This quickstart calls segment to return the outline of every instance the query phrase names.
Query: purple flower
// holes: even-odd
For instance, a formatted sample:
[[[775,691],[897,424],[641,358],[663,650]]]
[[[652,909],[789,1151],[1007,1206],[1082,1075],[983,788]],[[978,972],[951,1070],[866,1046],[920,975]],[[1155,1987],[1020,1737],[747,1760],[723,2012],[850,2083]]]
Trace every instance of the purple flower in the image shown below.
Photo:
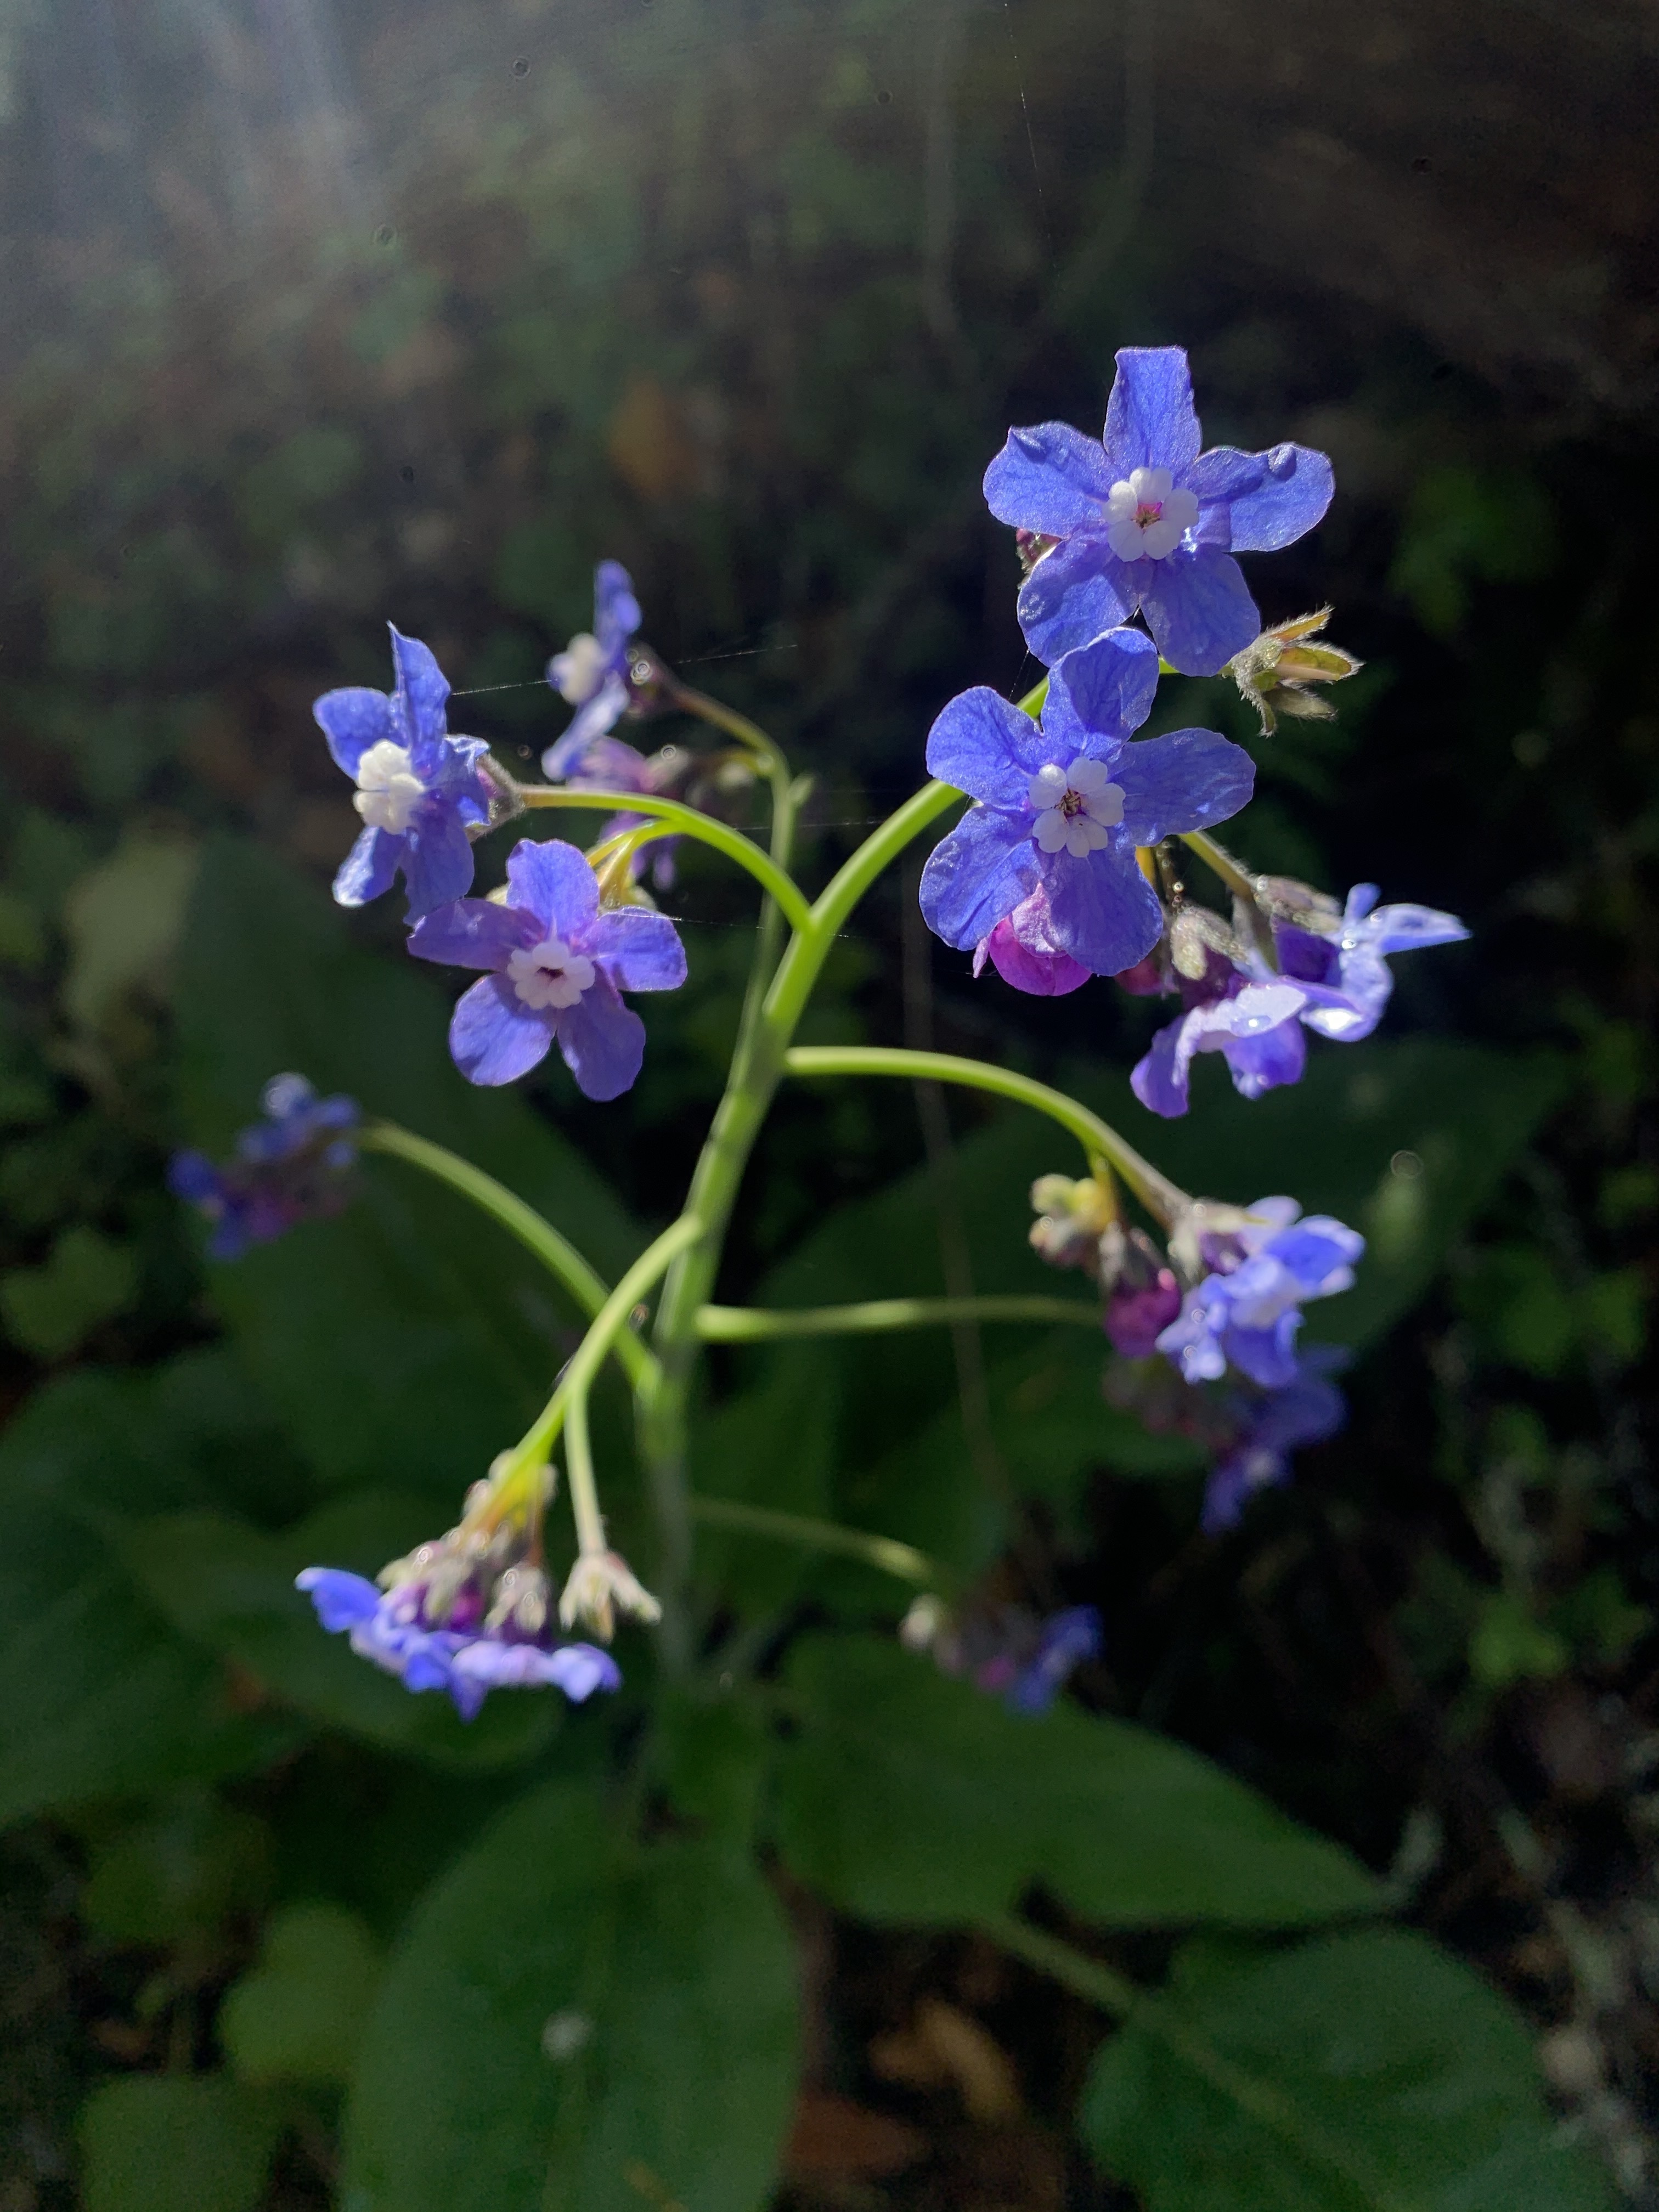
[[[197,1149],[180,1150],[168,1164],[167,1182],[174,1195],[193,1205],[213,1226],[207,1248],[211,1257],[228,1261],[253,1244],[270,1241],[302,1219],[326,1217],[347,1203],[357,1152],[351,1135],[361,1117],[357,1103],[344,1094],[320,1099],[305,1078],[289,1073],[271,1079],[261,1095],[264,1119],[239,1133],[232,1158],[222,1166]]]
[[[1108,1293],[1103,1315],[1104,1331],[1114,1349],[1128,1358],[1147,1358],[1156,1351],[1160,1335],[1180,1315],[1183,1297],[1177,1279],[1169,1267],[1143,1265],[1137,1272],[1126,1267]]]
[[[1040,883],[1029,896],[980,941],[974,952],[973,972],[977,979],[988,960],[1004,981],[1017,989],[1033,995],[1066,995],[1090,980],[1090,970],[1053,944],[1047,889]]]
[[[1290,1454],[1297,1448],[1326,1440],[1343,1427],[1346,1408],[1341,1394],[1328,1378],[1329,1370],[1346,1364],[1344,1355],[1328,1347],[1315,1346],[1305,1351],[1298,1370],[1288,1383],[1260,1397],[1238,1399],[1233,1407],[1241,1425],[1234,1444],[1213,1468],[1205,1492],[1201,1522],[1206,1533],[1214,1534],[1236,1526],[1249,1498],[1262,1488],[1279,1486],[1290,1479]]]
[[[1263,1389],[1276,1389],[1289,1384],[1298,1373],[1295,1346],[1304,1302],[1340,1293],[1352,1285],[1354,1265],[1364,1250],[1364,1238],[1330,1217],[1301,1218],[1298,1204],[1288,1197],[1269,1197],[1231,1219],[1230,1227],[1200,1232],[1199,1252],[1211,1271],[1187,1292],[1180,1316],[1158,1337],[1156,1348],[1175,1363],[1188,1383],[1219,1380],[1229,1364]]]
[[[594,574],[594,631],[574,635],[564,651],[551,657],[547,665],[547,681],[577,712],[562,736],[543,756],[543,769],[550,781],[563,780],[582,765],[592,742],[607,735],[630,705],[628,679],[631,643],[641,623],[641,611],[627,571],[617,561],[601,561]]]
[[[1005,1703],[1015,1712],[1031,1716],[1047,1711],[1077,1666],[1100,1655],[1103,1641],[1101,1615],[1093,1606],[1080,1606],[1052,1615],[1043,1623],[1037,1649],[1005,1690]]]
[[[474,876],[470,830],[487,826],[496,790],[480,764],[489,748],[483,740],[447,735],[445,710],[450,688],[427,647],[391,628],[396,687],[391,695],[357,686],[333,690],[317,699],[313,710],[336,763],[358,786],[352,802],[366,824],[334,880],[334,896],[343,906],[359,907],[389,890],[399,869],[404,874],[411,922],[469,890]]]
[[[649,758],[623,740],[602,734],[588,744],[565,780],[570,787],[669,795],[694,768],[695,757],[677,748],[668,748]],[[672,889],[676,873],[675,849],[680,842],[678,836],[664,836],[631,857],[629,879],[637,882],[648,868],[653,887],[661,892]],[[646,825],[650,817],[624,811],[607,818],[596,842],[602,843]]]
[[[984,477],[986,500],[996,517],[1036,538],[1058,541],[1036,562],[1018,595],[1019,620],[1031,651],[1049,665],[1141,611],[1164,658],[1186,674],[1212,674],[1258,638],[1262,623],[1232,552],[1279,550],[1318,523],[1333,497],[1333,470],[1324,454],[1290,443],[1254,455],[1224,447],[1203,453],[1185,350],[1170,347],[1121,349],[1101,442],[1059,422],[1013,430]]]
[[[1377,907],[1378,888],[1367,883],[1350,890],[1342,920],[1333,938],[1282,923],[1275,927],[1275,941],[1283,973],[1303,987],[1308,1003],[1301,1019],[1322,1035],[1345,1042],[1361,1041],[1374,1031],[1394,988],[1385,955],[1468,939],[1468,931],[1455,915],[1411,903]]]
[[[1162,934],[1163,910],[1134,854],[1174,831],[1206,827],[1237,812],[1251,796],[1255,768],[1247,752],[1213,732],[1192,728],[1133,744],[1127,738],[1148,714],[1158,678],[1157,651],[1139,632],[1119,629],[1060,660],[1052,673],[1040,725],[988,689],[975,688],[949,702],[930,732],[927,757],[929,771],[979,801],[932,854],[921,878],[921,905],[929,927],[956,949],[975,949],[1041,888],[1048,909],[1043,928],[1048,945],[1096,974],[1115,974],[1142,958]]]
[[[580,1090],[595,1101],[612,1099],[632,1087],[643,1060],[645,1025],[621,1000],[620,991],[674,989],[686,978],[686,957],[672,921],[637,906],[601,911],[597,877],[584,854],[567,842],[523,841],[507,860],[507,902],[459,899],[426,918],[408,939],[410,952],[430,961],[491,971],[462,994],[451,1021],[450,1047],[458,1067],[475,1085],[498,1085],[517,1079],[539,1063],[556,1041]]]
[[[613,1691],[620,1686],[620,1672],[608,1654],[586,1643],[549,1644],[484,1627],[470,1631],[424,1626],[418,1589],[399,1583],[384,1593],[366,1578],[340,1569],[311,1566],[296,1577],[296,1588],[311,1595],[321,1626],[329,1632],[348,1632],[353,1650],[401,1679],[410,1691],[445,1690],[465,1720],[474,1718],[490,1687],[554,1686],[579,1704],[598,1689]]]

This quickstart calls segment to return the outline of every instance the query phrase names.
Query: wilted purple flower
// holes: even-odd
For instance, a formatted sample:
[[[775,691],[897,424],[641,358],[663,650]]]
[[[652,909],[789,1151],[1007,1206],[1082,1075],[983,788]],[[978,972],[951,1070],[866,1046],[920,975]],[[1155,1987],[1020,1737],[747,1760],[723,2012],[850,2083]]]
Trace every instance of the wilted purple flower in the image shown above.
[[[1047,889],[1040,883],[1029,896],[978,943],[974,953],[973,973],[977,979],[988,960],[1004,981],[1022,992],[1036,995],[1066,995],[1090,980],[1091,970],[1054,945],[1052,939]]]
[[[1127,740],[1148,714],[1158,678],[1157,651],[1140,633],[1121,629],[1062,659],[1053,671],[1039,725],[988,688],[975,688],[949,702],[934,724],[927,745],[929,772],[979,801],[930,855],[921,884],[921,905],[929,927],[956,949],[975,949],[1041,887],[1048,904],[1043,930],[1051,947],[1097,974],[1113,974],[1136,963],[1155,945],[1164,926],[1163,908],[1136,861],[1135,848],[1225,819],[1249,801],[1255,773],[1249,754],[1214,732],[1190,728],[1139,743]]]
[[[1300,985],[1309,1002],[1300,1018],[1310,1028],[1338,1042],[1352,1042],[1370,1036],[1376,1028],[1394,986],[1385,955],[1465,940],[1470,933],[1455,915],[1411,903],[1377,907],[1378,887],[1366,883],[1350,890],[1342,920],[1331,937],[1281,922],[1275,927],[1275,942],[1284,976]]]
[[[628,680],[631,643],[641,623],[641,611],[627,571],[620,563],[606,559],[594,571],[594,631],[574,635],[566,648],[549,659],[546,680],[576,712],[566,731],[543,756],[543,771],[551,781],[566,779],[582,765],[592,742],[609,734],[630,704]]]
[[[1157,1348],[1176,1364],[1188,1382],[1218,1380],[1230,1365],[1265,1389],[1283,1389],[1297,1376],[1296,1343],[1304,1302],[1340,1293],[1353,1283],[1353,1267],[1364,1250],[1364,1238],[1329,1216],[1300,1218],[1300,1207],[1292,1198],[1270,1196],[1231,1218],[1224,1227],[1200,1229],[1198,1248],[1210,1271],[1187,1293],[1180,1316],[1158,1337]]]
[[[357,1103],[343,1094],[320,1099],[307,1079],[289,1073],[273,1079],[260,1095],[264,1119],[239,1133],[231,1159],[222,1166],[197,1149],[181,1150],[168,1164],[167,1182],[174,1195],[194,1206],[213,1225],[207,1249],[214,1259],[234,1259],[252,1244],[270,1241],[300,1221],[337,1213],[347,1201],[357,1152],[351,1135],[361,1117]]]
[[[1297,1370],[1289,1382],[1259,1397],[1237,1399],[1232,1407],[1240,1425],[1235,1443],[1214,1468],[1206,1488],[1201,1523],[1206,1533],[1215,1534],[1236,1525],[1249,1498],[1261,1489],[1282,1484],[1290,1479],[1290,1453],[1301,1447],[1326,1440],[1340,1430],[1346,1419],[1346,1402],[1328,1374],[1345,1363],[1345,1355],[1328,1347],[1313,1346],[1304,1351]]]
[[[1161,1334],[1178,1317],[1182,1304],[1182,1290],[1173,1270],[1159,1263],[1143,1232],[1133,1232],[1139,1243],[1134,1261],[1124,1265],[1107,1295],[1103,1317],[1104,1332],[1115,1350],[1128,1358],[1148,1358],[1156,1351]]]
[[[1021,1668],[1004,1692],[1006,1704],[1016,1713],[1033,1715],[1046,1711],[1078,1665],[1099,1656],[1103,1642],[1102,1620],[1097,1607],[1081,1605],[1050,1616],[1043,1622],[1037,1650]]]
[[[1185,350],[1170,347],[1121,349],[1101,442],[1059,422],[1013,430],[983,480],[992,514],[1035,538],[1058,541],[1032,567],[1018,594],[1019,619],[1031,651],[1050,665],[1141,610],[1164,658],[1187,674],[1213,674],[1259,637],[1262,623],[1232,553],[1277,550],[1295,541],[1322,518],[1333,494],[1332,467],[1324,454],[1290,443],[1253,454],[1223,447],[1203,453]]]
[[[981,1691],[999,1696],[1017,1713],[1035,1714],[1046,1711],[1079,1664],[1098,1655],[1103,1644],[1099,1611],[1091,1606],[1071,1607],[1042,1620],[1024,1606],[973,1599],[958,1615],[948,1612],[937,1597],[927,1596],[915,1601],[900,1630],[901,1639],[913,1650],[930,1650],[940,1670],[952,1676],[967,1676]]]
[[[643,1060],[645,1025],[621,1000],[620,991],[672,989],[686,978],[685,954],[672,921],[637,906],[601,911],[597,878],[585,855],[568,843],[525,840],[507,860],[507,902],[461,899],[428,916],[409,937],[410,952],[434,962],[492,971],[463,994],[452,1018],[449,1044],[458,1067],[475,1085],[498,1085],[514,1080],[540,1063],[555,1041],[582,1091],[597,1101],[614,1098],[633,1085]]]
[[[410,921],[468,891],[474,876],[469,829],[487,827],[498,792],[480,764],[489,748],[483,739],[450,737],[445,726],[449,686],[427,646],[391,628],[396,687],[391,695],[357,686],[333,690],[317,699],[313,711],[336,763],[358,786],[352,802],[366,824],[334,880],[334,896],[343,906],[359,907],[389,890],[399,869],[404,874]]]
[[[311,1596],[321,1625],[329,1632],[348,1632],[353,1650],[399,1678],[411,1692],[445,1690],[465,1720],[474,1718],[490,1687],[555,1686],[574,1702],[581,1702],[599,1688],[613,1691],[620,1686],[621,1674],[609,1655],[587,1643],[556,1644],[484,1622],[476,1627],[428,1626],[423,1620],[421,1585],[397,1583],[385,1592],[364,1577],[337,1568],[310,1567],[296,1577],[296,1587]]]

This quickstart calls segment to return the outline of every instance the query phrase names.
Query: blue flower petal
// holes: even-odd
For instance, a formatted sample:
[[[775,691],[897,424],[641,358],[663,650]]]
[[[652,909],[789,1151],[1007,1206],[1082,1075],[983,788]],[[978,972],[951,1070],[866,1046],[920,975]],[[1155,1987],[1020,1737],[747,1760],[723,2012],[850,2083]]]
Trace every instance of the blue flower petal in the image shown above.
[[[488,975],[468,988],[454,1007],[449,1030],[449,1048],[457,1066],[469,1080],[482,1086],[495,1087],[516,1080],[538,1065],[549,1051],[554,1034],[550,1016],[527,1007],[503,976]]]
[[[1048,756],[1066,761],[1080,753],[1108,757],[1121,740],[1142,724],[1150,712],[1158,678],[1158,656],[1152,641],[1137,629],[1117,629],[1063,656],[1054,666],[1042,714],[1043,735],[1059,742],[1059,751]]]
[[[1077,530],[1102,525],[1102,510],[1115,479],[1100,443],[1066,423],[1052,422],[1010,431],[1004,448],[991,463],[983,479],[984,495],[992,514],[1006,524],[1045,535],[1068,537]]]
[[[628,708],[629,695],[625,683],[617,674],[607,675],[596,692],[579,708],[562,736],[543,753],[543,772],[551,781],[567,779],[580,768],[590,748],[609,733]]]
[[[404,864],[409,841],[405,837],[384,830],[366,826],[357,837],[336,876],[332,889],[336,902],[350,908],[361,906],[384,894],[392,884],[400,865]]]
[[[1052,757],[1036,722],[988,687],[978,686],[950,700],[933,725],[927,744],[926,763],[931,775],[980,800],[1009,812],[1024,808],[1030,777]]]
[[[1249,802],[1254,787],[1255,763],[1243,749],[1211,731],[1187,729],[1127,744],[1115,757],[1111,774],[1126,794],[1122,836],[1137,846],[1152,846],[1172,833],[1204,828],[1229,818]]]
[[[1082,532],[1041,558],[1020,589],[1016,612],[1030,652],[1050,667],[1066,653],[1087,646],[1103,634],[1127,622],[1139,604],[1137,577],[1151,562],[1124,563],[1113,554],[1104,536]]]
[[[362,1577],[343,1570],[324,1567],[309,1567],[296,1577],[295,1588],[311,1596],[320,1624],[328,1633],[340,1632],[374,1615],[382,1595],[374,1583]]]
[[[422,801],[413,832],[407,839],[403,866],[408,899],[407,919],[414,923],[440,906],[461,898],[471,888],[475,871],[472,847],[453,805],[440,799]]]
[[[1141,605],[1149,627],[1164,658],[1179,672],[1191,675],[1214,674],[1260,635],[1261,618],[1236,560],[1212,545],[1200,544],[1196,549],[1178,550],[1165,561],[1137,562]]]
[[[374,744],[398,738],[391,701],[385,693],[363,687],[348,687],[325,693],[313,703],[313,716],[325,734],[331,757],[341,769],[355,780],[362,756]]]
[[[1384,906],[1376,910],[1363,926],[1368,933],[1370,948],[1380,956],[1467,940],[1471,933],[1457,916],[1410,902]]]
[[[1187,1042],[1187,1026],[1192,1017],[1183,1016],[1156,1032],[1149,1048],[1131,1071],[1131,1087],[1137,1098],[1149,1110],[1164,1118],[1180,1118],[1189,1109],[1188,1084],[1192,1048]]]
[[[618,989],[630,991],[675,989],[684,982],[687,972],[686,954],[673,923],[667,916],[634,906],[601,913],[582,938],[581,951],[602,964]]]
[[[594,580],[595,638],[607,653],[620,656],[622,649],[641,627],[642,614],[629,573],[621,563],[609,558],[597,564]]]
[[[1116,353],[1117,374],[1109,396],[1103,442],[1115,481],[1125,478],[1138,466],[1160,466],[1170,470],[1180,483],[1200,453],[1201,434],[1193,402],[1190,373],[1184,349],[1172,348],[1125,348]]]
[[[1328,508],[1334,492],[1334,474],[1328,457],[1316,450],[1289,443],[1277,446],[1259,457],[1264,466],[1259,486],[1231,499],[1230,504],[1231,544],[1235,551],[1271,551],[1290,544],[1318,524]]]
[[[1126,842],[1077,858],[1064,851],[1044,858],[1042,871],[1051,912],[1051,933],[1057,946],[1099,975],[1115,975],[1142,960],[1158,941],[1164,927],[1163,908]]]
[[[1267,1027],[1249,1032],[1224,1036],[1217,1040],[1226,1060],[1237,1092],[1253,1101],[1270,1089],[1299,1083],[1306,1064],[1306,1035],[1294,1012],[1272,1020]],[[1263,995],[1280,987],[1263,986],[1248,988],[1236,1005],[1251,997],[1253,988]]]
[[[521,909],[481,899],[464,898],[442,905],[422,918],[406,940],[408,952],[428,961],[482,970],[501,970],[514,951],[537,943],[539,933],[536,918]]]
[[[581,851],[564,840],[524,840],[516,844],[506,864],[511,905],[530,911],[547,931],[570,944],[592,921],[599,910],[599,888],[593,869]]]
[[[1218,447],[1204,453],[1189,470],[1185,482],[1204,506],[1214,501],[1231,502],[1259,487],[1267,474],[1266,456],[1229,447]]]
[[[405,636],[389,623],[396,682],[392,708],[400,726],[399,741],[410,750],[412,769],[425,784],[434,780],[441,768],[446,729],[445,709],[451,689],[428,647],[419,641]]]
[[[574,1006],[558,1011],[553,1018],[561,1052],[579,1087],[586,1097],[601,1103],[614,1099],[633,1086],[642,1064],[647,1034],[641,1019],[623,1004],[603,969]]]
[[[935,848],[924,868],[920,886],[920,907],[929,928],[956,950],[970,951],[1035,888],[1038,879],[1037,859],[1030,834],[1030,819],[976,805]]]

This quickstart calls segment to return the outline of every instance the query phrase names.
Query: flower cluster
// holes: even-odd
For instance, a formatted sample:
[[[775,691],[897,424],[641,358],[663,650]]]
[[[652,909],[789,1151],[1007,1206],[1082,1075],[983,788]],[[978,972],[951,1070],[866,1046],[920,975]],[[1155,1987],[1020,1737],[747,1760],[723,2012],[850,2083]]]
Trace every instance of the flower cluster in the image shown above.
[[[1097,1608],[1085,1604],[1042,1617],[1021,1605],[986,1601],[970,1603],[954,1614],[932,1596],[915,1601],[901,1627],[901,1638],[911,1650],[930,1651],[943,1673],[969,1678],[979,1690],[1000,1697],[1012,1712],[1032,1717],[1048,1710],[1079,1665],[1099,1656],[1103,1646],[1103,1624]]]
[[[272,1240],[301,1220],[327,1217],[340,1211],[349,1200],[357,1154],[354,1136],[361,1118],[357,1103],[343,1094],[320,1098],[305,1077],[288,1073],[270,1079],[261,1095],[262,1120],[240,1133],[230,1160],[219,1164],[197,1149],[180,1150],[169,1163],[167,1180],[173,1194],[191,1204],[211,1224],[207,1250],[216,1260],[236,1258],[250,1246]]]

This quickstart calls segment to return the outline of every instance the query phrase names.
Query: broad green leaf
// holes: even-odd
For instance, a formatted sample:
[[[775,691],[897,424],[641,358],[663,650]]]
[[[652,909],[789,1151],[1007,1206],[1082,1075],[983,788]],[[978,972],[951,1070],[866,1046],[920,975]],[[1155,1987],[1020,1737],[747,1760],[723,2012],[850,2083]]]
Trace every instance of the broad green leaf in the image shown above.
[[[228,1992],[218,2018],[219,2036],[238,2078],[254,2085],[289,2082],[343,2083],[349,2078],[381,1969],[379,1948],[361,1916],[337,1904],[313,1902],[290,1905],[274,1916],[265,1929],[259,1960]]]
[[[346,2117],[343,2204],[347,2212],[638,2212],[641,2203],[677,2203],[686,2212],[753,2212],[766,2201],[794,2088],[794,1972],[781,1913],[757,1871],[714,1846],[679,1840],[635,1847],[616,1838],[596,1790],[563,1779],[520,1801],[458,1860],[418,1910],[393,1958],[370,2024]]]
[[[268,2170],[279,2130],[279,2115],[268,2100],[223,2075],[143,2075],[112,2081],[93,2094],[80,2118],[85,2212],[252,2212],[264,2195]]]
[[[82,1915],[100,1936],[118,1942],[164,1946],[217,1932],[229,1917],[262,1903],[269,1883],[270,1833],[264,1823],[252,1814],[228,1806],[204,1790],[190,1789],[98,1849],[81,1904]]]
[[[134,1250],[82,1223],[56,1237],[46,1261],[38,1267],[11,1269],[0,1277],[0,1313],[11,1340],[42,1360],[56,1360],[73,1351],[94,1329],[128,1307],[137,1282],[137,1260]]]
[[[337,1501],[280,1535],[270,1536],[228,1516],[202,1512],[157,1517],[130,1527],[121,1540],[122,1554],[147,1595],[181,1634],[234,1660],[263,1689],[308,1715],[394,1750],[419,1754],[446,1765],[484,1767],[519,1763],[544,1748],[558,1724],[562,1701],[549,1696],[507,1690],[489,1697],[476,1720],[465,1723],[440,1691],[412,1695],[395,1679],[354,1654],[344,1637],[323,1632],[309,1600],[294,1588],[295,1575],[308,1565],[341,1565],[369,1576],[433,1532],[416,1502],[393,1495],[357,1492]]]
[[[1337,1847],[1296,1825],[1253,1791],[1190,1750],[1138,1727],[1060,1705],[1042,1717],[1013,1716],[996,1699],[939,1674],[929,1662],[873,1639],[822,1637],[799,1645],[788,1674],[799,1725],[780,1753],[777,1799],[780,1846],[793,1871],[846,1910],[874,1920],[956,1924],[1008,1910],[1031,1883],[1043,1883],[1077,1912],[1103,1925],[1166,1926],[1199,1920],[1237,1927],[1295,1926],[1378,1910],[1381,1895],[1369,1875]]]
[[[1148,2000],[1098,2053],[1082,2103],[1082,2131],[1103,2166],[1135,2188],[1149,2212],[1604,2212],[1613,2194],[1595,2160],[1568,2142],[1546,2108],[1527,2032],[1503,2002],[1463,1966],[1416,1932],[1382,1929],[1327,1937],[1273,1956],[1215,1957],[1195,1947],[1178,1961],[1171,1990]]]
[[[400,1162],[367,1161],[361,1194],[342,1218],[310,1224],[213,1272],[213,1292],[262,1387],[322,1475],[338,1485],[405,1485],[454,1501],[538,1407],[568,1348],[574,1310],[542,1268],[495,1224]],[[431,975],[362,948],[368,921],[347,916],[258,848],[226,840],[206,847],[181,954],[178,996],[184,1098],[192,1136],[216,1151],[255,1115],[259,1090],[271,1074],[290,1067],[456,1151],[501,1178],[554,1220],[604,1274],[613,1278],[642,1240],[585,1163],[520,1097],[471,1087],[451,1065],[446,1044],[449,992]]]

